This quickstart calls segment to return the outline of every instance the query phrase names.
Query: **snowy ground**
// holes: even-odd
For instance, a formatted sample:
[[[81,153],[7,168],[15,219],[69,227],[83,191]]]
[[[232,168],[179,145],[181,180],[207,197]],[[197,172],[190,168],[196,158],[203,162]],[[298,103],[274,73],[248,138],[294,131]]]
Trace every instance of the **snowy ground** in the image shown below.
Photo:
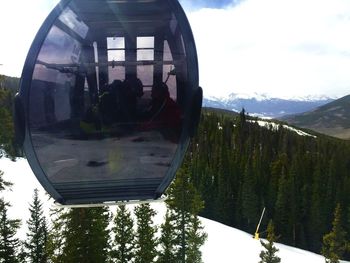
[[[259,254],[262,249],[259,241],[253,239],[252,235],[210,220],[202,218],[202,221],[205,226],[205,230],[208,234],[208,240],[202,248],[204,263],[214,263],[218,262],[223,263],[241,262],[248,263],[255,263],[259,262]],[[23,223],[29,218],[28,204],[32,201],[33,190],[36,186],[40,191],[41,200],[45,201],[45,209],[47,213],[52,201],[48,200],[48,196],[44,194],[44,191],[37,181],[25,159],[18,159],[17,162],[13,162],[3,157],[0,161],[0,168],[4,173],[4,178],[14,183],[11,191],[7,191],[3,194],[6,200],[10,201],[12,205],[9,212],[11,218],[21,218]],[[279,250],[278,255],[281,259],[281,263],[287,263],[304,262],[311,263],[325,263],[324,257],[307,251],[291,247],[281,244],[275,244]],[[160,203],[156,203],[152,205],[158,212],[155,222],[160,223],[164,214],[164,204]],[[21,238],[25,237],[26,227],[24,223],[18,235]]]
[[[258,123],[259,126],[269,128],[273,130],[278,130],[280,126],[280,125],[271,121],[255,120],[248,120],[248,122]],[[296,133],[301,136],[307,136],[311,137],[316,138],[316,136],[312,135],[300,130],[290,126],[284,124],[281,126],[285,129],[291,130],[292,131]]]

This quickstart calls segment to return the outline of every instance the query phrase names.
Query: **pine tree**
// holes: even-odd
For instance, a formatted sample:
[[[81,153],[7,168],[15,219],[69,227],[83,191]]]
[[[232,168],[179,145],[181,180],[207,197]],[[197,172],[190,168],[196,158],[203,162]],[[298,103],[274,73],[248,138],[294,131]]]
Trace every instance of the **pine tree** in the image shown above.
[[[277,238],[274,231],[274,226],[272,220],[270,220],[267,230],[268,235],[267,238],[268,242],[266,242],[260,241],[265,250],[261,251],[260,255],[261,261],[260,259],[259,263],[277,263],[281,262],[281,260],[276,254],[279,250],[274,246],[274,242]]]
[[[323,240],[322,255],[324,255],[326,259],[326,263],[339,263],[339,261],[346,251],[348,244],[346,240],[346,233],[342,225],[341,220],[341,208],[340,204],[337,204],[334,214],[334,219],[332,223],[332,230],[329,234],[324,235]]]
[[[10,204],[6,202],[2,197],[0,200],[0,263],[18,263],[18,251],[20,244],[18,238],[15,237],[17,231],[20,226],[20,220],[14,219],[8,219],[8,208]],[[0,171],[0,192],[9,188],[13,183],[8,182],[3,179],[3,173],[4,172]]]
[[[28,261],[27,262],[28,255],[26,251],[25,250],[25,243],[23,242],[21,242],[19,251],[17,255],[18,261],[18,263],[27,263]]]
[[[161,248],[158,259],[157,258],[157,263],[172,263],[177,262],[178,253],[180,241],[180,234],[176,226],[176,216],[173,211],[168,209],[165,216],[165,222],[161,226],[161,235],[159,241]]]
[[[201,262],[201,253],[200,248],[204,243],[208,235],[203,231],[203,227],[198,218],[198,213],[203,209],[204,205],[199,194],[192,184],[189,180],[189,175],[186,169],[186,164],[184,167],[180,169],[174,182],[171,186],[168,192],[167,207],[168,210],[172,211],[175,218],[173,223],[175,232],[179,234],[179,239],[177,239],[178,245],[174,248],[178,248],[176,257],[178,261],[175,262],[183,262],[194,263]]]
[[[65,263],[71,263],[82,262],[86,263],[107,262],[108,260],[109,246],[109,232],[108,228],[110,215],[106,207],[100,207],[98,208],[79,208],[71,209],[67,214],[66,224],[64,233],[65,240],[65,244],[63,249],[62,260]]]
[[[188,232],[188,247],[186,252],[187,256],[187,261],[185,262],[192,263],[202,263],[202,254],[200,250],[201,247],[204,243],[207,238],[207,234],[204,232],[204,228],[199,219],[197,215],[192,215],[191,218],[190,224],[190,228]]]
[[[15,236],[18,229],[20,225],[20,220],[14,220],[8,218],[8,210],[9,204],[2,199],[0,201],[0,258],[2,263],[18,263],[17,256],[17,251],[19,247],[19,240]]]
[[[53,207],[50,212],[51,224],[48,232],[47,249],[48,262],[57,263],[64,263],[63,258],[63,250],[65,246],[65,237],[67,222],[68,213],[66,209],[59,207]]]
[[[250,157],[248,161],[247,161],[244,173],[242,188],[242,214],[245,220],[248,230],[252,231],[254,226],[253,223],[257,222],[258,214],[258,198],[255,191],[255,176],[253,172],[251,161]]]
[[[157,231],[156,227],[153,224],[153,218],[156,214],[155,210],[151,208],[149,204],[141,204],[135,208],[135,213],[137,221],[137,227],[135,247],[135,263],[149,263],[154,262],[157,252],[156,248],[158,243],[155,234]]]
[[[38,193],[38,189],[34,189],[33,201],[30,205],[30,218],[27,222],[28,228],[29,230],[27,234],[27,239],[25,243],[25,246],[28,252],[29,261],[35,263],[42,263],[47,261],[47,253],[46,249],[47,241],[47,224],[45,216],[43,214],[43,210],[41,201],[39,199]]]
[[[122,205],[117,208],[116,215],[114,220],[114,224],[113,231],[115,235],[114,242],[114,247],[111,253],[112,258],[113,262],[120,263],[127,263],[131,262],[134,256],[134,238],[135,234],[133,229],[134,223],[133,218],[132,220],[131,214],[127,209],[125,205]]]
[[[12,185],[13,184],[9,182],[4,180],[3,177],[3,173],[4,175],[3,171],[0,170],[0,191],[2,191],[11,187]]]
[[[288,230],[290,230],[290,225],[289,225],[291,213],[291,198],[290,198],[292,190],[291,181],[284,167],[282,167],[281,175],[279,181],[275,207],[275,219],[276,227],[277,231],[281,234],[282,241],[287,242],[292,242],[292,233]]]

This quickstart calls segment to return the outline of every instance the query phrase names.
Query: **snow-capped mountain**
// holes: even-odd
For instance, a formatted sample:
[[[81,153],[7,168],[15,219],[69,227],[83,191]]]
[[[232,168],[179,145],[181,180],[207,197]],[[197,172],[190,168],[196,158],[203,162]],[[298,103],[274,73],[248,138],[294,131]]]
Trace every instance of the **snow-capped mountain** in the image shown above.
[[[335,99],[323,95],[317,96],[313,96],[309,95],[304,97],[280,98],[272,97],[266,94],[261,94],[257,93],[251,94],[241,94],[231,93],[227,98],[205,97],[203,100],[203,106],[208,107],[219,108],[239,112],[244,108],[249,115],[274,118],[282,116],[300,113],[308,111],[333,101]]]

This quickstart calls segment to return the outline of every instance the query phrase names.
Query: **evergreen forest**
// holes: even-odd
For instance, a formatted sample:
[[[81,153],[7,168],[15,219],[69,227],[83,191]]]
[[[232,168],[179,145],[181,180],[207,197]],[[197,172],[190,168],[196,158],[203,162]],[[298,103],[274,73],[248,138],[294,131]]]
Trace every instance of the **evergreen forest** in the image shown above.
[[[16,145],[15,138],[15,132],[13,120],[14,110],[14,96],[18,90],[19,84],[19,79],[17,78],[0,75],[0,157],[4,155],[11,158],[15,158],[17,156],[23,156],[21,149]]]
[[[182,169],[179,173],[177,178],[169,189],[169,197],[166,202],[166,211],[162,224],[158,225],[153,222],[157,212],[149,203],[140,204],[134,207],[122,205],[114,207],[76,208],[66,208],[53,206],[49,217],[45,214],[43,204],[38,195],[38,190],[34,189],[33,198],[29,205],[30,218],[26,221],[27,231],[25,240],[20,240],[16,234],[21,224],[21,220],[9,218],[8,208],[12,205],[6,200],[6,194],[1,194],[0,203],[0,263],[98,263],[175,263],[179,262],[188,263],[202,263],[202,254],[200,250],[207,237],[203,226],[198,217],[198,212],[203,208],[203,204],[198,193],[190,182],[187,171]],[[0,171],[0,193],[9,190],[11,183],[4,181]]]
[[[247,116],[243,109],[240,115],[221,110],[203,109],[199,129],[188,150],[187,159],[189,163],[191,180],[201,194],[205,204],[201,216],[250,232],[253,236],[262,210],[266,206],[266,212],[262,226],[266,230],[269,219],[273,220],[276,233],[280,236],[279,242],[320,253],[322,245],[322,237],[332,229],[333,212],[338,203],[343,211],[341,221],[347,232],[347,240],[350,240],[350,142],[330,137],[310,131],[306,131],[310,136],[301,135],[279,123],[277,127],[273,124],[262,126],[258,124],[258,119]]]
[[[268,221],[273,220],[275,233],[279,237],[278,242],[325,254],[333,249],[332,233],[341,228],[341,237],[349,243],[350,235],[350,141],[342,140],[305,130],[308,135],[301,135],[274,120],[270,125],[261,126],[258,119],[246,115],[243,109],[240,114],[216,109],[203,109],[198,130],[190,145],[182,167],[178,173],[177,178],[168,191],[167,211],[163,223],[156,227],[153,222],[155,211],[145,204],[134,209],[133,214],[122,206],[112,212],[106,208],[65,210],[57,209],[52,211],[50,218],[45,218],[42,211],[42,204],[35,192],[29,208],[32,216],[28,223],[27,241],[19,241],[15,236],[20,223],[17,219],[8,218],[8,208],[10,204],[4,199],[0,199],[0,214],[1,220],[0,239],[0,262],[86,262],[190,262],[201,262],[200,247],[207,237],[197,215],[199,215],[254,234],[262,209],[267,208],[261,227],[261,236],[266,237]],[[0,156],[6,156],[14,159],[22,154],[21,150],[15,145],[13,121],[13,98],[18,86],[18,80],[0,76]],[[5,191],[11,184],[2,180],[0,175],[0,191]],[[350,259],[350,244],[347,248],[341,249],[344,259]],[[337,211],[337,229],[334,225],[335,215],[333,211]],[[88,246],[92,254],[85,253]],[[96,243],[89,237],[99,239]]]

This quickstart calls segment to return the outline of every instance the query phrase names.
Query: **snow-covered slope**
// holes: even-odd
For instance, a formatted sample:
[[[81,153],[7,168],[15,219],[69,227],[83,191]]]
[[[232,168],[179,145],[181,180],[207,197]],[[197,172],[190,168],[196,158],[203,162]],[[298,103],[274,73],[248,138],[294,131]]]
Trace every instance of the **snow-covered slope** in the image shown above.
[[[262,248],[259,241],[252,238],[252,235],[210,220],[202,218],[202,221],[208,234],[208,239],[202,248],[204,263],[230,263],[234,262],[251,263],[255,263],[259,262],[259,255]],[[15,162],[5,158],[0,158],[0,170],[4,171],[4,178],[14,183],[14,185],[11,192],[7,191],[4,193],[5,199],[11,202],[13,206],[9,211],[11,218],[21,218],[24,222],[29,218],[28,205],[32,200],[33,189],[36,187],[41,191],[41,200],[45,200],[45,209],[47,213],[52,201],[46,201],[48,198],[44,193],[43,189],[37,181],[25,159],[19,159]],[[297,262],[318,263],[324,263],[324,257],[307,251],[280,244],[275,244],[279,250],[278,255],[282,260],[282,263],[293,263]],[[159,223],[162,219],[165,213],[165,207],[163,203],[154,203],[153,206],[158,212],[155,222]],[[19,233],[19,237],[24,238],[27,229],[24,223]]]
[[[272,121],[256,120],[248,120],[248,122],[255,123],[257,123],[259,126],[264,127],[268,129],[274,130],[278,130],[281,126],[283,128],[294,132],[301,136],[307,136],[311,137],[316,138],[316,136],[309,134],[299,129],[297,129],[286,124],[280,125]]]

